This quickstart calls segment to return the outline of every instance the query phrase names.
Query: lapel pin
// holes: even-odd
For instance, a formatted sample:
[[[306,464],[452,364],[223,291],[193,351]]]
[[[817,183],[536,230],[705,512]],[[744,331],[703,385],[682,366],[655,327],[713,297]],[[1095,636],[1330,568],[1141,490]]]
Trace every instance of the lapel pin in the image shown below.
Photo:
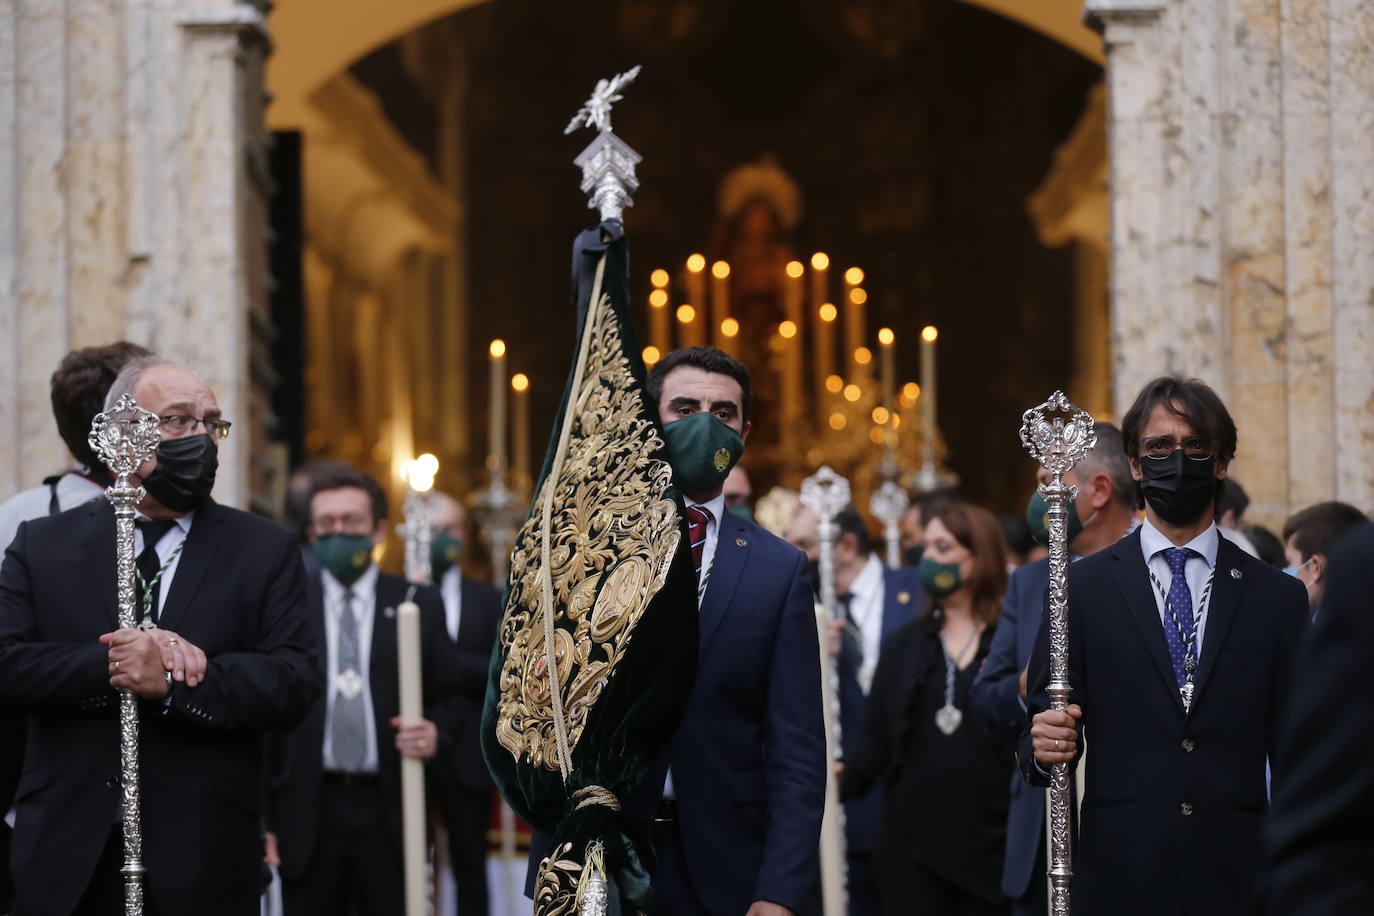
[[[1243,573],[1237,568],[1230,568],[1230,575],[1232,579],[1237,580],[1241,580],[1243,577]]]
[[[743,548],[747,546],[747,541],[742,538],[736,537],[734,540],[735,545],[738,547]]]
[[[383,613],[385,617],[389,619],[395,617],[395,608],[389,606],[384,609]]]
[[[906,604],[910,602],[911,598],[910,593],[906,591],[902,591],[897,594],[897,599],[900,604]]]

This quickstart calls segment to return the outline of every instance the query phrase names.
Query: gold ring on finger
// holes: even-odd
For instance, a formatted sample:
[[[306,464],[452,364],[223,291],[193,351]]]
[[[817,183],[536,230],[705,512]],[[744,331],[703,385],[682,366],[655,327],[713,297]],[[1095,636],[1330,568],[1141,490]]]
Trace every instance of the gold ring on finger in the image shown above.
[[[172,646],[178,645],[178,640],[174,637],[168,639],[167,645]]]
[[[1060,739],[1056,739],[1056,752],[1062,751],[1062,742]]]
[[[120,665],[120,661],[117,660],[113,662],[113,671],[118,672]]]

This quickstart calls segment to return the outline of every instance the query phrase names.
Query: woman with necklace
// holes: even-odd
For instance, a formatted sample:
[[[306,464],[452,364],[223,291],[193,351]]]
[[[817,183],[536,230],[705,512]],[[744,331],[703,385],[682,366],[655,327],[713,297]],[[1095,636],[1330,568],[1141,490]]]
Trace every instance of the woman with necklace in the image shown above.
[[[981,508],[958,503],[938,511],[925,528],[925,551],[920,566],[921,583],[931,597],[931,612],[892,633],[884,647],[875,673],[863,727],[858,734],[846,736],[843,794],[846,799],[861,797],[878,785],[885,788],[887,804],[873,859],[884,914],[959,916],[999,916],[1009,909],[1000,887],[1008,799],[1006,787],[1014,762],[1014,745],[1000,746],[976,728],[966,713],[969,688],[990,646],[1007,581],[1007,552],[996,518]]]

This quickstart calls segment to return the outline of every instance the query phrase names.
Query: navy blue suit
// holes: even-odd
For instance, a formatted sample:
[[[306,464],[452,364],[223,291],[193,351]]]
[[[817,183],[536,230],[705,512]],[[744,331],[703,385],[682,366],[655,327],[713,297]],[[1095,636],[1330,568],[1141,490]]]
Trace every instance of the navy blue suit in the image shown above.
[[[823,812],[827,765],[820,688],[820,660],[815,614],[805,555],[764,529],[724,512],[708,584],[700,610],[698,670],[686,710],[667,751],[623,805],[627,812],[650,819],[657,812],[666,769],[671,765],[678,819],[654,829],[658,856],[650,914],[742,916],[755,900],[771,901],[801,913],[812,912],[818,899],[820,826]],[[531,875],[548,851],[548,837],[535,834],[531,846]]]
[[[864,916],[878,913],[877,892],[872,880],[871,855],[880,826],[884,794],[880,786],[866,795],[845,803],[846,844],[849,861],[850,916]],[[884,595],[880,645],[885,645],[889,634],[915,619],[927,602],[916,568],[904,567],[896,569],[883,568]],[[868,699],[858,679],[860,661],[853,640],[842,639],[839,659],[842,736],[856,736],[862,727]]]
[[[1220,539],[1191,712],[1185,715],[1137,531],[1111,546],[1072,565],[1068,578],[1071,702],[1081,704],[1089,757],[1074,866],[1073,913],[1091,916],[1167,916],[1186,913],[1239,914],[1258,881],[1262,858],[1261,830],[1267,807],[1266,758],[1273,756],[1293,681],[1295,651],[1308,614],[1305,588],[1295,579],[1246,554],[1228,540]],[[1028,675],[1030,713],[1048,708],[1048,624],[1042,621]],[[1023,774],[1041,786],[1046,782],[1035,765],[1028,725],[1018,753]],[[1276,790],[1286,775],[1278,760],[1273,775]]]
[[[992,739],[1016,741],[1026,726],[1027,716],[1019,694],[1019,678],[1030,659],[1043,618],[1049,575],[1048,557],[1022,566],[1012,574],[987,659],[974,684],[970,696],[975,723]],[[1014,900],[1026,895],[1036,877],[1036,862],[1044,834],[1044,789],[1030,785],[1013,769],[1011,780],[1005,859],[1001,884],[1003,892]]]

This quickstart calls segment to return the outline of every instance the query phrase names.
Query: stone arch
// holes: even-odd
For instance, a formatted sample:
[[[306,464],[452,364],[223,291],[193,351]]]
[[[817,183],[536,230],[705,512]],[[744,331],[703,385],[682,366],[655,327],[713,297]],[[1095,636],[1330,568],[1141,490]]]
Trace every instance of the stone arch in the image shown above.
[[[320,86],[367,53],[435,19],[490,0],[292,0],[276,5],[269,20],[276,51],[268,62],[267,80],[274,97],[268,116],[273,127],[298,127],[306,100]],[[963,0],[1034,29],[1100,65],[1105,61],[1100,36],[1081,23],[1081,0]]]

